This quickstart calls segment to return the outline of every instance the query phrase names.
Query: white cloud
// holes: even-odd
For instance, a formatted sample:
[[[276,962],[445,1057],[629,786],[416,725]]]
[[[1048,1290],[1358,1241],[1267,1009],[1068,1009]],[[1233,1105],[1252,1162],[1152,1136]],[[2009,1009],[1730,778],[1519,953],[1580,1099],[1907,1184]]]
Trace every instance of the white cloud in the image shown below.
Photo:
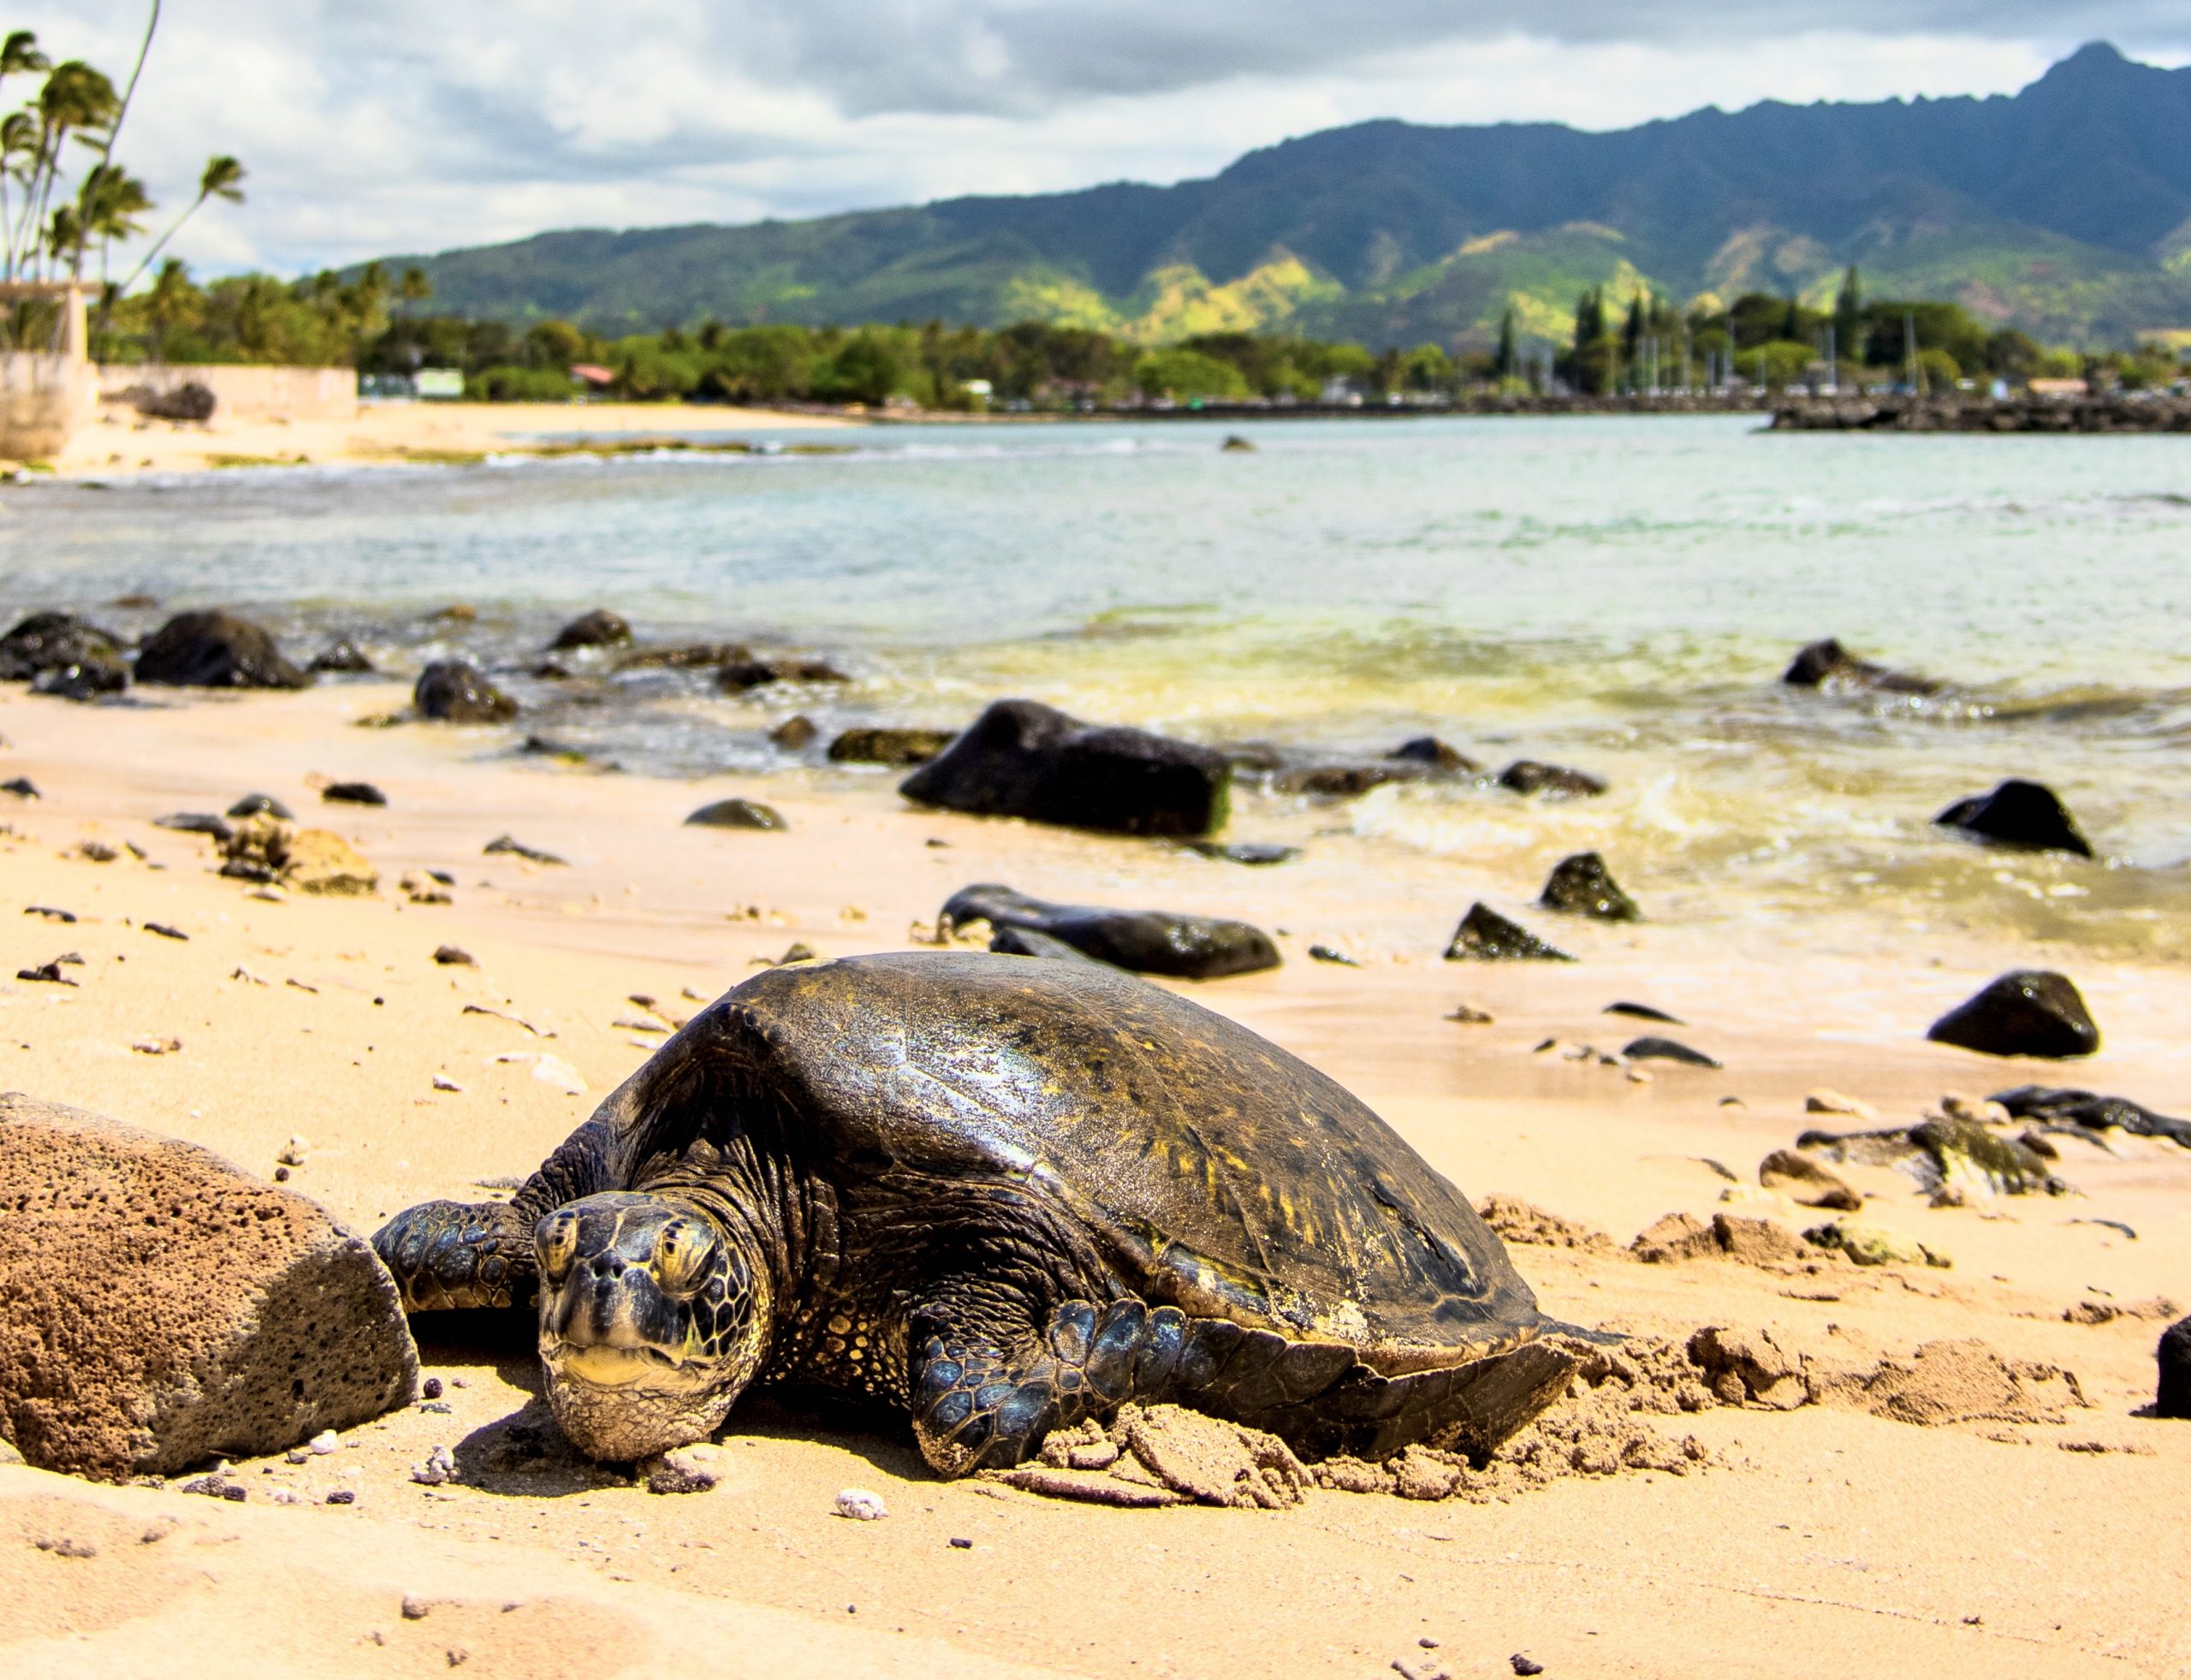
[[[1553,120],[1601,129],[1716,104],[2013,92],[2078,41],[2105,34],[2159,62],[2191,58],[2191,13],[2177,0],[2065,5],[2058,0],[1755,0],[1739,9],[1695,1],[1648,9],[1591,0],[1362,0],[1341,12],[1323,0],[171,0],[122,152],[168,207],[181,208],[207,154],[232,151],[251,171],[246,206],[209,206],[174,247],[198,266],[297,271],[371,255],[489,242],[553,228],[799,217],[967,193],[1047,191],[1123,178],[1165,181],[1213,172],[1247,149],[1337,124],[1387,116],[1432,122]],[[39,0],[16,15],[49,50],[125,73],[143,20],[141,0]]]

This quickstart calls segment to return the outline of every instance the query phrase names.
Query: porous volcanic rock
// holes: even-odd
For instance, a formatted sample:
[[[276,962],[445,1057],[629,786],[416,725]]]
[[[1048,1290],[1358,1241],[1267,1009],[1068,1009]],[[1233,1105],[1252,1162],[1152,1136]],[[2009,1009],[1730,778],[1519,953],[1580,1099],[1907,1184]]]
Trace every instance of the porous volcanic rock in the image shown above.
[[[1179,837],[1208,834],[1224,825],[1232,769],[1224,754],[1131,727],[1092,727],[1051,707],[1025,699],[995,702],[942,755],[905,780],[900,792],[915,802],[982,815],[1016,816],[1054,824],[1114,832]]]
[[[138,683],[199,687],[295,690],[310,686],[313,678],[282,656],[272,636],[263,626],[221,610],[183,614],[171,619],[141,645],[134,674]]]
[[[596,608],[564,625],[550,645],[554,651],[629,644],[633,638],[631,626],[620,615],[606,608]]]
[[[1612,921],[1640,920],[1640,908],[1617,883],[1599,852],[1587,852],[1565,858],[1553,870],[1538,903],[1547,909]]]
[[[2100,1035],[2074,983],[2053,971],[2020,971],[2004,975],[1933,1024],[1927,1036],[1930,1040],[1990,1055],[2067,1059],[2092,1055],[2100,1048]]]
[[[1225,919],[1043,902],[999,884],[972,885],[953,896],[941,909],[941,920],[952,927],[984,920],[994,930],[1020,929],[1062,941],[1090,957],[1134,972],[1205,979],[1278,967],[1282,959],[1269,936],[1250,924]]]
[[[272,1454],[327,1430],[348,1428],[413,1399],[419,1362],[394,1284],[370,1247],[306,1198],[257,1180],[206,1149],[85,1113],[11,1094],[0,1102],[0,1415],[8,1437],[33,1465],[112,1481],[137,1474],[172,1475],[214,1457]]]
[[[1955,828],[1998,845],[2028,850],[2060,852],[2087,858],[2093,857],[2093,848],[2064,804],[2052,790],[2038,782],[2013,779],[2002,781],[1992,793],[1959,801],[1934,818],[1936,825]]]
[[[1531,960],[1571,961],[1575,959],[1479,901],[1472,905],[1458,927],[1445,954],[1446,960],[1471,959],[1490,961]]]
[[[954,731],[914,727],[858,727],[841,732],[832,741],[826,754],[832,762],[873,763],[909,768],[931,762],[947,750],[956,735]]]
[[[520,709],[517,702],[497,688],[468,661],[453,660],[431,662],[422,672],[414,687],[413,704],[419,715],[429,720],[468,724],[507,722],[517,716]]]

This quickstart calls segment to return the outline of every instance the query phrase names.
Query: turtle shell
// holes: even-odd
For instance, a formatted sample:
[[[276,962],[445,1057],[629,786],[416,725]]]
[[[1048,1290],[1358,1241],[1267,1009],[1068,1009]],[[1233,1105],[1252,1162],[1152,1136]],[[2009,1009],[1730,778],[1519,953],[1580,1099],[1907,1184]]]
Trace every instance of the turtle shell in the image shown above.
[[[729,993],[686,1030],[739,1065],[739,1085],[765,1087],[822,1172],[837,1178],[895,1166],[929,1174],[995,1177],[1052,1197],[1076,1214],[1131,1288],[1146,1299],[1304,1339],[1346,1341],[1387,1375],[1474,1357],[1531,1337],[1541,1322],[1531,1292],[1466,1198],[1363,1103],[1327,1077],[1241,1025],[1140,979],[1096,965],[988,953],[888,954],[772,970]]]

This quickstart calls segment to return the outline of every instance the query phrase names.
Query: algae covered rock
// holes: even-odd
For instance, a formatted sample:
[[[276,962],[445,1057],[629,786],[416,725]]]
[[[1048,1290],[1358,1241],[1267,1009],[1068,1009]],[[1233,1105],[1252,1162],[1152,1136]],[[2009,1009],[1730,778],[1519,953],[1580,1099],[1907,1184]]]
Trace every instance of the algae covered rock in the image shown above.
[[[515,718],[520,709],[516,701],[496,687],[467,660],[437,661],[425,667],[414,686],[413,705],[419,715],[427,720],[466,724],[502,723]]]
[[[1458,925],[1445,954],[1446,959],[1495,961],[1530,960],[1571,962],[1576,959],[1529,933],[1527,929],[1479,901],[1472,905]]]
[[[1641,911],[1635,901],[1618,886],[1599,852],[1588,852],[1570,856],[1554,867],[1538,901],[1542,907],[1557,911],[1582,915],[1609,921],[1640,920]]]
[[[1951,1267],[1952,1261],[1945,1255],[1913,1238],[1907,1238],[1871,1222],[1842,1217],[1804,1232],[1804,1240],[1817,1247],[1838,1251],[1859,1266],[1921,1265],[1941,1268]]]
[[[10,1095],[0,1098],[0,1428],[31,1464],[111,1481],[138,1474],[172,1475],[210,1458],[279,1452],[328,1429],[345,1429],[410,1401],[417,1389],[418,1360],[394,1283],[369,1246],[303,1196],[252,1178],[207,1149],[58,1105]]]
[[[1971,1119],[1939,1115],[1910,1130],[1911,1141],[1932,1157],[1939,1168],[1939,1182],[1991,1194],[2016,1195],[2034,1193],[2063,1194],[2069,1187],[2050,1172],[2046,1160],[2022,1141],[2000,1136]]]
[[[550,645],[553,651],[626,645],[633,641],[630,624],[621,616],[606,608],[596,608],[564,625]]]

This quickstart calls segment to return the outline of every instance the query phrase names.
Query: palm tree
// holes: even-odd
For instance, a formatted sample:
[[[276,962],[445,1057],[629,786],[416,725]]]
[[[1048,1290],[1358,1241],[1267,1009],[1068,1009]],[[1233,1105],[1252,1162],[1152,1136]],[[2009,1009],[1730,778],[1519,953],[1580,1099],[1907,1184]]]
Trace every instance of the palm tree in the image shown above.
[[[113,150],[138,86],[160,17],[162,0],[152,0],[148,21],[131,74],[104,132],[98,163],[92,173],[95,175],[111,168]],[[79,241],[74,258],[72,277],[81,280],[85,240],[94,235],[102,238],[102,277],[105,273],[107,235],[100,234],[87,215],[79,232]],[[153,207],[148,198],[138,208],[145,211]],[[111,306],[106,304],[102,310],[103,324]],[[91,189],[88,178],[79,196]]]
[[[173,236],[208,199],[217,198],[230,203],[243,203],[245,195],[240,186],[246,174],[242,165],[234,157],[221,155],[211,158],[201,175],[198,193],[192,202],[151,246],[122,288],[125,294],[140,278]]]
[[[15,218],[8,201],[7,183],[11,177],[23,182],[27,191],[29,159],[33,153],[38,125],[27,111],[12,114],[0,123],[0,234],[11,234]],[[0,45],[0,85],[12,75],[45,71],[50,68],[50,60],[37,48],[33,31],[18,30],[9,34]],[[9,238],[5,255],[6,276],[12,280],[15,270],[13,240]]]
[[[94,68],[80,61],[68,61],[52,68],[34,104],[38,130],[31,181],[25,188],[27,199],[11,246],[23,267],[42,249],[58,258],[44,236],[50,231],[49,215],[65,142],[72,134],[83,139],[103,133],[112,122],[120,104],[110,80]]]
[[[151,351],[155,360],[162,359],[168,332],[187,318],[197,300],[196,288],[190,282],[186,264],[179,258],[168,258],[163,264],[146,299],[146,315],[151,329]]]
[[[73,277],[81,280],[85,243],[92,239],[99,240],[101,279],[107,278],[107,256],[112,240],[131,239],[145,230],[139,218],[154,207],[142,183],[119,165],[102,163],[88,172],[80,187],[78,199],[79,242],[75,249]]]

